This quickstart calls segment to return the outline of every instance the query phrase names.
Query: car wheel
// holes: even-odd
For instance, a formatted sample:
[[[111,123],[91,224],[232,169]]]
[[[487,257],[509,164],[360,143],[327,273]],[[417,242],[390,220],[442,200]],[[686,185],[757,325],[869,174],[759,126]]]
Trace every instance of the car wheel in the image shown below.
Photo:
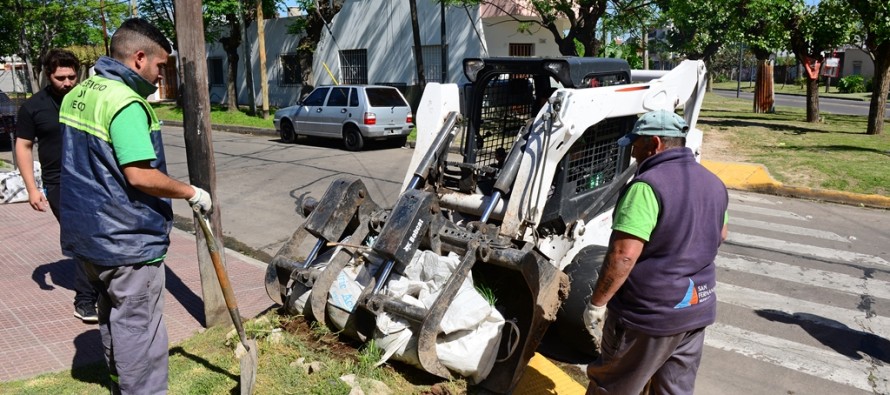
[[[549,330],[554,331],[562,346],[588,356],[595,357],[599,355],[599,348],[588,331],[583,321],[583,314],[590,300],[598,278],[600,269],[607,251],[607,247],[591,245],[584,248],[576,255],[571,264],[563,270],[569,278],[570,284],[570,293],[558,311],[556,320],[551,326]]]
[[[285,143],[291,143],[295,142],[296,138],[296,133],[293,125],[289,120],[283,119],[281,122],[281,129],[280,134],[281,140]]]
[[[359,151],[363,148],[364,144],[364,140],[359,129],[352,125],[347,125],[343,131],[343,140],[345,148],[350,151]]]
[[[401,136],[393,138],[392,137],[391,142],[392,146],[397,147],[403,147],[406,145],[408,136]]]

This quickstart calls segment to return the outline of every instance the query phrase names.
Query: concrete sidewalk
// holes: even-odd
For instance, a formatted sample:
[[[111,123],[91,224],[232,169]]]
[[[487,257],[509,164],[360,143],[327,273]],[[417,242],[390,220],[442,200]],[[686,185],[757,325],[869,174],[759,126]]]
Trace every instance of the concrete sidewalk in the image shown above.
[[[103,360],[98,325],[85,324],[73,316],[73,300],[72,279],[74,261],[62,256],[59,245],[59,227],[51,213],[34,211],[27,203],[0,204],[0,310],[0,362],[0,382],[31,377],[42,373],[60,371]],[[165,318],[171,346],[195,334],[203,327],[204,317],[195,236],[174,228],[166,261],[167,269],[165,303]],[[253,317],[273,305],[266,295],[264,284],[265,264],[242,255],[226,251],[226,263],[242,316]]]

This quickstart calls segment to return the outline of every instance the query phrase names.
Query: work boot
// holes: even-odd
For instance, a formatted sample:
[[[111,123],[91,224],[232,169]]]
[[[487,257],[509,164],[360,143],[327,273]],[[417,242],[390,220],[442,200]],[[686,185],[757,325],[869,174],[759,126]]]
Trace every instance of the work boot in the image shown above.
[[[80,319],[86,323],[98,323],[98,317],[96,309],[92,304],[86,303],[75,306],[74,312],[74,316]]]

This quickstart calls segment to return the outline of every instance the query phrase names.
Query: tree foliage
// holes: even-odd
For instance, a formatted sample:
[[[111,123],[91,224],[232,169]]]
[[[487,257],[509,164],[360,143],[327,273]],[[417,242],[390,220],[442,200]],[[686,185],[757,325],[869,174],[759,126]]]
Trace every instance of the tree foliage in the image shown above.
[[[666,21],[669,21],[668,40],[671,50],[685,54],[688,59],[701,59],[708,63],[711,59],[725,43],[737,41],[740,35],[739,30],[739,0],[721,0],[699,1],[675,0],[655,0],[664,15]]]
[[[313,57],[326,25],[341,10],[342,2],[317,2],[309,0],[296,0],[297,5],[306,12],[305,16],[298,18],[288,28],[288,34],[302,35],[298,44],[297,53],[301,74],[302,83],[301,96],[309,93],[314,87]]]
[[[819,66],[825,58],[825,53],[851,41],[855,25],[855,16],[842,0],[823,0],[817,5],[807,5],[801,0],[784,0],[775,3],[780,9],[784,24],[790,35],[790,48],[800,62],[809,68],[811,72],[805,73],[807,80],[807,122],[819,122],[818,87],[818,75],[812,75],[819,72]]]
[[[243,42],[244,28],[254,21],[256,17],[256,0],[202,0],[205,43],[219,42],[226,53],[227,63],[226,79],[227,101],[229,111],[237,111],[237,72],[240,58],[238,51]],[[173,43],[175,49],[177,45],[176,22],[174,0],[142,0],[139,5],[140,16],[150,21],[162,31]],[[278,5],[283,4],[282,0],[262,0],[263,15],[276,16]]]
[[[102,9],[100,0],[71,0],[63,2],[44,0],[0,0],[0,6],[4,11],[0,17],[0,53],[18,55],[27,64],[30,83],[32,91],[37,89],[37,79],[42,69],[40,59],[50,48],[63,48],[78,45],[100,45],[104,43],[102,24],[103,10],[106,25],[112,28],[119,25],[128,15],[128,4],[108,1]]]

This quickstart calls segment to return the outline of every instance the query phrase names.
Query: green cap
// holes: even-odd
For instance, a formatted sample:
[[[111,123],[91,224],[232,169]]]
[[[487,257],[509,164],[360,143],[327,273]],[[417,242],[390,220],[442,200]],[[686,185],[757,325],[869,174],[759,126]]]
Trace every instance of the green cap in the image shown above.
[[[632,144],[634,140],[640,136],[685,137],[688,131],[688,127],[684,119],[672,111],[664,110],[656,110],[647,113],[640,117],[635,124],[633,130],[617,141],[619,146],[626,146]]]

